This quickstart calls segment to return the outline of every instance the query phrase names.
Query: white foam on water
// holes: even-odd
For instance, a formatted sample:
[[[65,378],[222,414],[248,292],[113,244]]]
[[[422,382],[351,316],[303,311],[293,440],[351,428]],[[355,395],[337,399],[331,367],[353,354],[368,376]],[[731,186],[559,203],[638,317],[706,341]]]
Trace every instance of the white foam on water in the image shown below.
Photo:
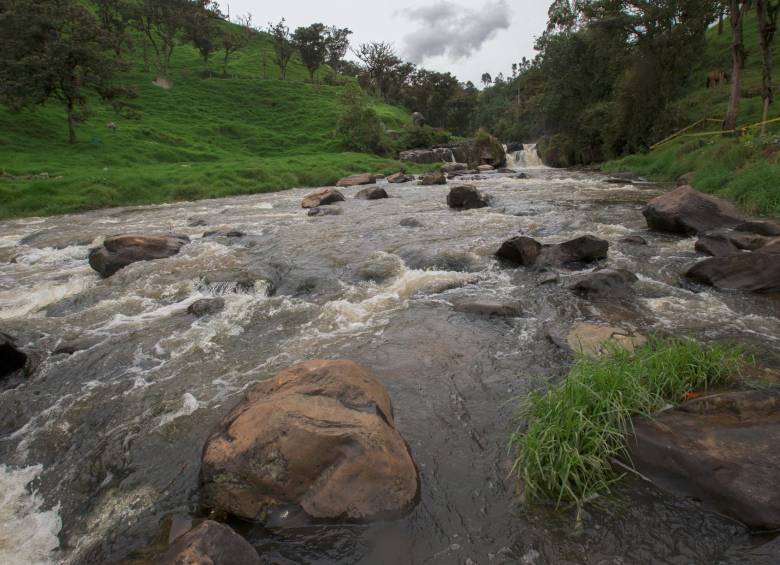
[[[179,409],[173,412],[166,413],[161,417],[157,427],[162,427],[180,417],[190,415],[196,411],[201,405],[199,401],[190,393],[185,393],[182,397],[182,403]]]
[[[0,292],[0,319],[9,319],[21,317],[28,315],[71,296],[82,293],[95,283],[96,279],[93,275],[79,275],[69,278],[65,283],[59,283],[48,281],[38,287],[21,289],[16,288]]]
[[[14,469],[0,464],[0,563],[12,565],[43,565],[55,562],[52,553],[59,548],[58,535],[62,526],[58,507],[48,510],[42,510],[43,501],[36,493],[28,491],[28,485],[44,470],[42,465]]]

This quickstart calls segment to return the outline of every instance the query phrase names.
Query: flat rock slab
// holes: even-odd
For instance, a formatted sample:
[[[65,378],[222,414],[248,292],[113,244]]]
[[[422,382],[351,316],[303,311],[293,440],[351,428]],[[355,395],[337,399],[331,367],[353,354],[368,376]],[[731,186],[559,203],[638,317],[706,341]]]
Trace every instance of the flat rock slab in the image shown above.
[[[189,237],[176,235],[160,235],[122,234],[106,238],[102,246],[92,250],[89,255],[89,265],[103,277],[109,277],[121,269],[135,262],[162,259],[178,254],[181,248],[190,242]]]
[[[346,177],[341,179],[337,183],[337,187],[349,187],[361,185],[371,184],[375,182],[377,178],[376,175],[368,173],[364,173]]]
[[[203,451],[200,477],[202,501],[204,506],[248,520],[282,525],[289,513],[315,520],[365,521],[398,517],[413,507],[417,500],[419,485],[417,470],[407,446],[395,428],[391,402],[383,386],[368,368],[347,360],[315,360],[293,366],[249,388],[244,401],[234,408],[208,440]]]
[[[413,181],[414,177],[410,175],[407,175],[402,172],[398,172],[391,175],[386,178],[387,182],[393,184],[399,184]]]
[[[301,207],[305,209],[328,205],[336,202],[345,201],[343,194],[338,190],[331,188],[322,188],[306,196],[302,202]]]
[[[592,357],[597,357],[609,352],[610,348],[617,347],[631,351],[647,342],[645,337],[622,328],[577,321],[566,336],[564,344],[570,351]]]
[[[688,235],[695,235],[715,229],[732,226],[741,222],[736,208],[730,203],[724,200],[698,192],[689,186],[683,186],[652,199],[643,211],[649,228],[660,231]]]
[[[780,292],[780,254],[763,252],[741,252],[737,254],[709,258],[696,264],[684,273],[685,278],[723,290],[735,290],[757,292]]]
[[[780,390],[753,390],[723,393],[698,398],[651,418],[636,418],[634,422],[634,437],[629,440],[630,457],[639,471],[661,486],[679,494],[698,498],[711,507],[744,523],[753,529],[766,530],[780,528],[780,410]]]
[[[503,302],[488,300],[464,298],[453,302],[453,309],[459,312],[481,316],[512,318],[522,317],[523,310],[520,304],[515,302]]]

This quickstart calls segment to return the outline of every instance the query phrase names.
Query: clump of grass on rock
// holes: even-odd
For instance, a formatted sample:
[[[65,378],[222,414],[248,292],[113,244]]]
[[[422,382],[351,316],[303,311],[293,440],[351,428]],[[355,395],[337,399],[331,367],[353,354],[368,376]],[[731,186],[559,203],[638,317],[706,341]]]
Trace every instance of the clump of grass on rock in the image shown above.
[[[622,475],[612,461],[627,459],[626,440],[632,429],[632,415],[651,415],[671,403],[680,402],[690,391],[701,390],[722,383],[748,362],[739,348],[721,345],[703,346],[691,340],[653,338],[632,352],[615,347],[600,358],[578,357],[564,382],[543,393],[532,393],[522,408],[522,415],[528,422],[527,430],[514,433],[510,443],[518,451],[513,471],[521,482],[526,501],[555,501],[556,507],[572,504],[579,508],[587,501],[604,492]]]

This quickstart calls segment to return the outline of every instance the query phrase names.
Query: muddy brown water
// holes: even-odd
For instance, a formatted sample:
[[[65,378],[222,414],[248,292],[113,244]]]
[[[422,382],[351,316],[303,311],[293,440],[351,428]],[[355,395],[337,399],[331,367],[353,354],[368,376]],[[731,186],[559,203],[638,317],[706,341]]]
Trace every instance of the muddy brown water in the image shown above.
[[[298,361],[316,358],[351,358],[374,369],[394,402],[397,426],[411,447],[422,479],[420,502],[405,518],[385,524],[313,525],[283,522],[271,529],[234,524],[271,563],[529,563],[649,564],[728,563],[755,542],[742,526],[704,509],[698,502],[676,498],[629,477],[611,497],[591,504],[576,528],[573,513],[521,506],[508,473],[512,461],[507,446],[519,400],[563,376],[570,359],[546,337],[547,329],[583,320],[619,323],[631,329],[745,343],[765,364],[780,365],[778,297],[724,293],[681,286],[678,274],[697,259],[691,239],[646,232],[641,207],[664,187],[609,184],[594,174],[531,168],[525,181],[498,174],[473,183],[494,198],[491,208],[456,213],[446,208],[446,186],[384,185],[392,198],[376,201],[354,200],[358,188],[344,189],[343,215],[311,218],[298,207],[307,190],[169,205],[103,210],[78,215],[0,222],[0,325],[41,352],[41,368],[29,382],[0,394],[0,563],[102,563],[117,560],[148,543],[166,514],[197,514],[199,456],[206,437],[248,385]],[[523,269],[504,269],[491,257],[501,241],[521,232],[550,243],[590,233],[611,241],[608,265],[637,272],[636,297],[630,301],[593,303],[574,297],[566,287],[570,273],[562,272],[560,284],[539,285],[541,274]],[[86,253],[106,235],[125,232],[189,234],[193,242],[172,259],[134,264],[103,281],[87,266]],[[202,285],[201,275],[212,270],[260,268],[276,277],[277,293],[269,298],[260,286],[252,292]],[[454,311],[451,303],[464,297],[520,301],[526,314],[516,319],[486,318]],[[225,311],[196,320],[185,311],[194,300],[216,294],[226,298]],[[242,238],[200,237],[205,230],[244,231]],[[619,243],[621,237],[641,233],[648,246]],[[71,355],[50,353],[66,342],[81,350]],[[400,226],[405,218],[416,218],[422,227]],[[204,219],[206,227],[188,227],[193,219]]]

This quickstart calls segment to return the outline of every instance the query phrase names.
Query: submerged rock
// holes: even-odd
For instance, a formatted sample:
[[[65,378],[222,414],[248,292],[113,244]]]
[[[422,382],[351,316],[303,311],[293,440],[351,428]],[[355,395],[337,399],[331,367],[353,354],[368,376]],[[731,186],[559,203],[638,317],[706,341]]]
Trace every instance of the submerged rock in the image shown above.
[[[605,269],[586,274],[582,277],[570,287],[576,293],[581,294],[591,299],[616,299],[625,298],[633,294],[632,285],[638,281],[637,276],[628,271],[620,269],[616,270],[608,269]]]
[[[355,196],[356,199],[371,200],[384,199],[388,198],[387,192],[383,188],[375,187],[370,187],[360,190]]]
[[[473,185],[461,185],[452,187],[447,197],[447,203],[450,208],[461,209],[472,209],[485,207],[489,205],[490,198],[481,192]]]
[[[768,530],[780,528],[780,484],[777,480],[777,473],[780,468],[780,392],[771,390],[751,390],[708,395],[686,402],[679,407],[647,418],[635,418],[634,423],[634,437],[628,441],[631,459],[639,471],[661,486],[680,494],[694,497],[755,529]]]
[[[197,300],[188,307],[187,312],[192,315],[199,317],[216,313],[224,309],[225,303],[224,298],[202,299]]]
[[[303,200],[301,206],[303,208],[314,208],[331,204],[336,202],[345,201],[343,194],[338,190],[331,188],[322,188],[306,196]]]
[[[275,289],[275,285],[272,276],[263,273],[246,270],[226,270],[224,271],[214,271],[206,273],[202,279],[203,283],[217,293],[240,292],[249,292],[254,291],[257,287],[257,283],[263,283],[266,294],[270,295],[274,293]]]
[[[607,241],[590,235],[586,235],[558,244],[548,244],[544,245],[527,236],[518,236],[504,242],[496,253],[498,258],[523,266],[554,267],[573,266],[578,263],[584,264],[606,258],[609,245]]]
[[[362,521],[397,517],[408,511],[416,503],[419,485],[417,471],[407,446],[395,428],[391,402],[383,386],[369,369],[348,360],[316,360],[296,365],[252,386],[246,394],[246,399],[234,408],[208,440],[203,451],[200,479],[204,506],[248,520],[266,523],[276,514],[292,507],[312,519]]]
[[[261,559],[252,545],[228,526],[209,520],[205,520],[187,532],[175,539],[165,551],[154,560],[154,565],[261,565],[265,562]]]
[[[121,269],[135,262],[162,259],[178,254],[181,248],[190,242],[189,237],[174,235],[158,235],[125,234],[107,237],[102,246],[92,250],[89,255],[89,265],[103,277],[109,277]]]
[[[512,318],[521,317],[523,314],[523,309],[519,303],[511,302],[511,303],[477,299],[464,298],[459,300],[454,301],[452,306],[455,311],[470,314],[484,316]]]
[[[28,361],[28,356],[18,345],[15,339],[10,335],[0,332],[0,379],[4,378],[17,372],[23,371],[27,365]]]
[[[414,177],[406,174],[402,172],[397,172],[387,177],[387,182],[393,184],[397,184],[409,182],[413,181]]]
[[[400,226],[410,228],[419,228],[424,226],[420,221],[415,218],[411,218],[406,218],[402,219],[399,223]]]
[[[447,183],[446,176],[441,172],[432,172],[422,175],[420,180],[420,184],[425,186],[432,185],[444,185]]]
[[[577,322],[566,332],[549,332],[548,334],[554,343],[573,353],[586,355],[592,357],[597,357],[609,352],[611,348],[620,348],[631,351],[647,342],[645,337],[623,328],[585,322]]]
[[[643,211],[649,227],[659,231],[689,235],[695,235],[719,228],[736,225],[740,221],[735,207],[727,201],[708,195],[700,193],[689,186],[684,186],[659,196],[650,201]]]
[[[349,187],[361,185],[371,184],[376,181],[376,175],[369,173],[364,173],[346,177],[341,179],[337,182],[336,186],[341,187]]]
[[[738,254],[709,258],[696,264],[684,273],[685,277],[693,281],[713,286],[723,290],[736,290],[758,292],[768,291],[773,292],[780,292],[780,254],[761,252],[747,253],[743,252]]]
[[[317,207],[308,209],[307,215],[311,217],[320,216],[335,216],[343,214],[343,209],[336,207]]]
[[[632,235],[621,238],[620,242],[633,245],[648,245],[646,239],[641,236],[637,235]]]

